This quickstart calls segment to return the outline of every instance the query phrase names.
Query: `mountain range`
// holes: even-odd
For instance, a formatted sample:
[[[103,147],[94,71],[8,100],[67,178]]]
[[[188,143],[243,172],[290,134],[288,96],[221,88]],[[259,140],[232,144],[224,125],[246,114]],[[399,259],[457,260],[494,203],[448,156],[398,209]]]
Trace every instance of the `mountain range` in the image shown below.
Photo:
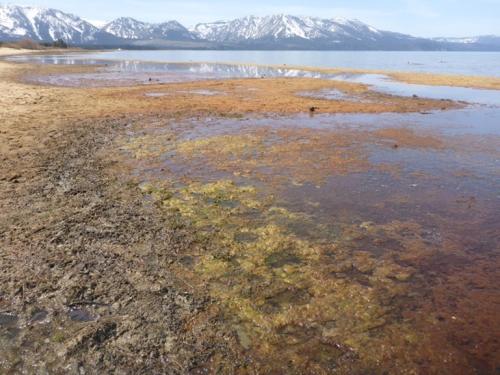
[[[500,37],[492,36],[482,36],[466,38],[440,38],[428,39],[377,29],[359,21],[339,18],[323,19],[315,17],[303,17],[287,15],[275,15],[259,17],[250,16],[233,20],[199,24],[189,29],[174,20],[162,23],[153,24],[126,17],[119,18],[101,27],[96,26],[80,17],[54,9],[8,5],[0,7],[0,41],[9,41],[29,39],[41,42],[50,42],[60,39],[72,45],[94,47],[151,48],[247,49],[344,50],[500,50]]]

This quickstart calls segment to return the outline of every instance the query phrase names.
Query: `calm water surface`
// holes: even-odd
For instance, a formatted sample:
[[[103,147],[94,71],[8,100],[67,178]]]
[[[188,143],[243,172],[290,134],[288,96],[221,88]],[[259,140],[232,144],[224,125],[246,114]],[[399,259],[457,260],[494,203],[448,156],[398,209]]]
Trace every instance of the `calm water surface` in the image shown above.
[[[417,52],[327,51],[114,51],[92,54],[89,58],[166,62],[216,62],[247,63],[269,65],[280,65],[307,66],[325,68],[350,68],[368,70],[381,70],[473,75],[494,76],[500,76],[500,52]]]

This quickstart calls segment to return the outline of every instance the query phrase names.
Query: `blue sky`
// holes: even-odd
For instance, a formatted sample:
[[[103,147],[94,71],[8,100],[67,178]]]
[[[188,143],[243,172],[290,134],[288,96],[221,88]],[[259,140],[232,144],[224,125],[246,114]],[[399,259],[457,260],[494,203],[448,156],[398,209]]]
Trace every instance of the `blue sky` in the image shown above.
[[[233,0],[213,0],[207,1],[195,0],[35,0],[11,0],[10,3],[51,7],[74,13],[88,20],[108,21],[121,16],[129,16],[149,22],[157,22],[175,19],[188,26],[198,23],[238,17],[251,14],[259,15],[281,13],[300,15],[355,18],[381,29],[402,32],[424,37],[435,36],[464,36],[494,34],[500,35],[500,0],[352,0],[348,1],[322,0],[253,0],[249,1]]]

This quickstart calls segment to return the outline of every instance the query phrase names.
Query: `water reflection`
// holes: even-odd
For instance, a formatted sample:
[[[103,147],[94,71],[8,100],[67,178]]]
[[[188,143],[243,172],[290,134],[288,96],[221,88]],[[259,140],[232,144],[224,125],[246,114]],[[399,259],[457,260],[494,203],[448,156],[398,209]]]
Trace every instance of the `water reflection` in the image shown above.
[[[96,65],[104,67],[106,71],[113,72],[142,73],[168,73],[175,72],[181,74],[194,74],[198,75],[199,79],[234,78],[288,77],[321,78],[333,78],[334,75],[296,69],[280,68],[241,64],[199,63],[162,63],[130,60],[120,61],[93,59],[88,59],[83,55],[31,56],[30,55],[8,57],[8,60],[19,62],[62,65]]]
[[[307,78],[341,80],[366,84],[371,86],[373,90],[393,95],[410,97],[415,96],[441,100],[449,100],[488,105],[500,105],[500,90],[491,90],[444,86],[434,86],[410,84],[394,81],[383,75],[377,74],[344,74],[324,73],[284,67],[271,67],[241,64],[201,63],[164,63],[128,60],[114,60],[90,59],[83,55],[31,56],[30,55],[9,57],[11,61],[47,64],[85,66],[100,66],[97,72],[85,73],[63,74],[35,77],[36,81],[49,84],[67,86],[118,86],[136,84],[149,84],[237,78],[276,78],[280,77],[295,78]],[[343,99],[336,93],[319,93],[305,93],[304,94],[334,100]]]
[[[357,82],[370,85],[377,91],[399,96],[415,96],[440,100],[444,100],[465,101],[463,102],[500,106],[500,90],[495,90],[479,89],[459,87],[409,84],[393,80],[384,75],[378,74],[343,74],[336,75],[335,79],[344,80],[351,82]]]

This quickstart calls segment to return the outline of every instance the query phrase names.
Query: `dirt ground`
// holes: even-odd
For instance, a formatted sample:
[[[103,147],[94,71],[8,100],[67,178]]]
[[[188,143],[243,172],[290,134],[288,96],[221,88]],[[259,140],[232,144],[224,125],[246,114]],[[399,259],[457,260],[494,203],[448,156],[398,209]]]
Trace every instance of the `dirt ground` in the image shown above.
[[[128,88],[87,89],[47,87],[24,83],[23,77],[30,74],[44,74],[83,68],[43,67],[0,62],[0,269],[0,346],[1,350],[0,373],[81,374],[108,373],[124,374],[257,373],[251,358],[246,358],[234,332],[225,329],[222,313],[203,288],[194,288],[174,275],[171,269],[192,246],[203,246],[186,228],[171,220],[152,203],[144,200],[135,181],[122,178],[127,173],[110,151],[114,138],[124,135],[133,119],[145,120],[187,118],[202,116],[240,117],[250,115],[308,113],[311,106],[323,113],[350,112],[409,112],[451,108],[453,103],[410,98],[406,99],[369,93],[363,85],[303,79],[270,79],[214,81]],[[296,91],[335,88],[371,98],[370,103],[328,101],[295,96]],[[195,89],[221,90],[225,95],[209,97],[186,93]],[[144,93],[166,91],[172,95],[150,98]]]

